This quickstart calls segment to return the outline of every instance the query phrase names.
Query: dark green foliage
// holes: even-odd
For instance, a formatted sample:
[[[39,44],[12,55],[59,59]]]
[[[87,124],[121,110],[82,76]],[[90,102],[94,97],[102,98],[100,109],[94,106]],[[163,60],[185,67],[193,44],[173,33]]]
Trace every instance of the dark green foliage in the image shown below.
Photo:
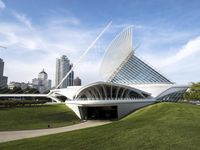
[[[0,88],[0,94],[3,94],[11,92],[10,91],[10,89],[6,88]]]
[[[44,149],[53,150],[112,150],[199,150],[200,146],[200,141],[199,143],[200,135],[200,107],[196,105],[187,104],[179,103],[157,103],[159,104],[152,105],[137,111],[133,113],[127,117],[121,120],[102,126],[85,129],[69,132],[34,138],[21,140],[5,143],[0,144],[0,149],[2,150],[6,149],[23,150],[46,150]]]
[[[39,104],[43,104],[49,101],[47,100],[36,100],[38,101],[34,100],[0,100],[0,106],[1,108],[5,107],[9,107],[24,106],[29,106]]]
[[[27,87],[29,88],[25,89],[23,93],[32,94],[36,94],[40,92],[38,90],[34,88],[31,88]]]
[[[15,87],[11,90],[10,91],[9,93],[12,94],[16,94],[14,93],[18,94],[22,94],[23,92],[23,90],[19,87]]]
[[[27,88],[23,90],[19,87],[14,87],[13,89],[5,88],[0,88],[0,94],[35,94],[40,92],[37,90],[38,89],[27,87]]]
[[[200,82],[198,83],[192,83],[192,85],[190,89],[184,94],[184,99],[189,100],[200,100]]]

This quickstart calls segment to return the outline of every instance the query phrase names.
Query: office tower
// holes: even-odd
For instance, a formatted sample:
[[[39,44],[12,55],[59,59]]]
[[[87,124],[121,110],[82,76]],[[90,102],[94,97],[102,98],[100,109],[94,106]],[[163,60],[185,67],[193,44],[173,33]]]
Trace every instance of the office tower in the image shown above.
[[[3,76],[4,64],[3,60],[0,58],[0,76]]]
[[[0,57],[0,88],[4,88],[7,87],[7,77],[5,76],[3,76],[4,68],[4,63],[2,59]]]
[[[71,63],[70,65],[70,60],[66,57],[68,56],[63,55],[63,56],[60,57],[62,58],[57,58],[56,61],[56,68],[55,83],[56,87],[59,84],[66,75],[69,72],[73,65]],[[69,75],[61,85],[60,88],[67,88],[67,86],[73,86],[74,72],[71,72]]]
[[[74,71],[72,71],[69,75],[68,82],[67,80],[68,86],[73,86],[74,76]],[[73,66],[73,64],[70,64],[70,71]]]
[[[76,86],[81,86],[81,79],[78,77],[77,76],[74,80],[73,85]]]

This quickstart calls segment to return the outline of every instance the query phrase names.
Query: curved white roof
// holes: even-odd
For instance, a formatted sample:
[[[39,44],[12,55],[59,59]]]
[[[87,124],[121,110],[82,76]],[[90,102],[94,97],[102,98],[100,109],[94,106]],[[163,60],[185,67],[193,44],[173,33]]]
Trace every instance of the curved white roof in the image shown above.
[[[107,85],[119,87],[128,89],[136,92],[142,94],[149,95],[150,97],[151,94],[142,90],[137,89],[133,87],[128,86],[120,84],[117,84],[109,82],[105,82],[99,81],[100,82],[95,82],[82,87],[77,90],[75,95],[74,98],[76,98],[79,94],[80,93],[84,90],[91,87],[101,85]]]
[[[132,26],[125,28],[121,33],[117,35],[109,45],[105,53],[100,69],[100,74],[104,77],[102,78],[108,79],[113,73],[122,63],[129,55],[132,51],[133,50],[132,45],[132,30],[133,32]]]
[[[66,97],[67,97],[67,98],[72,100],[74,97],[77,91],[83,87],[81,86],[69,86],[66,88],[64,88],[51,90],[52,94],[57,94],[62,95]]]
[[[96,83],[92,83],[85,86],[70,86],[66,88],[61,89],[57,89],[51,90],[52,94],[52,95],[57,94],[65,96],[69,99],[73,100],[75,98],[84,90],[88,88],[93,87],[100,85],[106,85],[115,86],[121,88],[130,89],[128,90],[134,91],[141,94],[142,95],[146,95],[150,96],[151,94],[142,90],[140,90],[136,88],[120,84],[117,84],[109,82],[94,82]]]

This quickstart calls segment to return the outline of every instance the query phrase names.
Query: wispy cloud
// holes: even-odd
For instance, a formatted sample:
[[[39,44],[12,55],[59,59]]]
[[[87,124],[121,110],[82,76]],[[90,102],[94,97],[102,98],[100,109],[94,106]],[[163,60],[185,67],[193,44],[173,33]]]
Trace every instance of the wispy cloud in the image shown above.
[[[58,25],[67,24],[75,25],[79,25],[80,24],[80,20],[74,17],[67,18],[63,17],[55,17],[57,18],[52,17],[49,21],[49,23],[52,25],[56,25],[54,26]]]
[[[38,72],[45,68],[45,69],[54,83],[55,71],[55,59],[64,54],[68,56],[73,63],[79,57],[88,46],[96,37],[99,32],[100,32],[103,25],[96,27],[84,28],[80,19],[68,12],[64,12],[52,11],[48,12],[48,16],[43,17],[45,18],[41,24],[36,23],[31,17],[23,13],[20,13],[16,11],[11,11],[12,19],[0,22],[0,40],[2,45],[8,47],[6,51],[1,51],[2,57],[5,58],[5,73],[9,78],[9,80],[20,81],[31,81],[31,79],[36,77]],[[197,81],[200,75],[200,61],[196,61],[200,58],[200,37],[196,34],[184,32],[180,32],[168,29],[161,29],[157,27],[151,27],[138,24],[134,24],[134,41],[135,45],[141,42],[141,46],[135,53],[139,54],[154,66],[169,76],[174,81],[179,83],[193,81]],[[84,83],[92,82],[101,79],[98,73],[99,65],[101,58],[100,57],[104,50],[115,35],[118,32],[124,27],[133,23],[126,23],[122,24],[114,24],[107,34],[96,44],[92,50],[81,63],[79,67],[75,71],[75,75],[81,77]],[[5,4],[0,0],[0,9],[5,8]]]
[[[182,61],[186,58],[190,57],[199,52],[200,52],[200,36],[198,37],[197,37],[191,40],[184,45],[180,50],[170,57],[166,59],[161,63],[163,64],[160,64],[160,67],[164,67],[169,66],[180,61]]]
[[[1,0],[0,1],[0,10],[5,8],[6,7],[5,3]]]
[[[90,43],[97,35],[99,33],[99,29],[87,29],[81,28],[78,24],[80,23],[78,19],[75,19],[74,22],[77,26],[70,27],[73,19],[65,17],[65,23],[61,22],[59,17],[57,21],[54,17],[53,21],[50,19],[42,25],[38,26],[34,26],[34,25],[29,17],[22,13],[15,12],[12,13],[12,14],[16,21],[14,22],[8,22],[0,23],[0,41],[9,48],[3,52],[3,55],[6,59],[6,63],[5,72],[8,77],[10,81],[31,81],[31,79],[36,77],[38,72],[40,72],[42,68],[46,69],[50,79],[54,82],[55,72],[55,59],[60,56],[64,54],[70,58],[73,63],[87,47]],[[97,78],[96,75],[98,71],[96,69],[99,62],[97,61],[100,57],[96,57],[94,54],[90,53],[88,55],[92,56],[93,59],[88,59],[89,56],[82,62],[75,72],[75,75],[80,77],[84,79],[88,78],[90,80],[84,80],[84,83],[93,81],[94,78]],[[93,50],[98,49],[98,46],[95,46]],[[53,22],[57,22],[56,26],[52,21]],[[86,73],[88,72],[94,72],[92,73]],[[90,61],[93,60],[93,62]]]
[[[151,64],[166,74],[175,82],[183,84],[189,82],[196,82],[200,80],[199,78],[200,74],[200,67],[199,69],[200,63],[199,59],[200,55],[200,36],[197,36],[184,44],[178,49],[176,51],[172,51],[166,55],[166,53],[156,54],[158,53],[148,54],[144,55],[143,58],[147,59]]]
[[[16,12],[17,11],[13,11],[13,15],[21,22],[25,24],[30,30],[33,30],[33,28],[31,24],[31,21],[25,14]]]

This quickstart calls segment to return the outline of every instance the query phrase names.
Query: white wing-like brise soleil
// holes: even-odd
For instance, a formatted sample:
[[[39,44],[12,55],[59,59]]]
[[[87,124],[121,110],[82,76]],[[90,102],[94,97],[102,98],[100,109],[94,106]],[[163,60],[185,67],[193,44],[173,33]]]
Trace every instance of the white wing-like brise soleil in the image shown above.
[[[107,48],[105,52],[103,60],[100,67],[100,74],[103,78],[107,80],[113,73],[122,63],[129,55],[133,50],[133,42],[132,40],[133,28],[134,27],[130,26],[126,28],[114,38]]]

